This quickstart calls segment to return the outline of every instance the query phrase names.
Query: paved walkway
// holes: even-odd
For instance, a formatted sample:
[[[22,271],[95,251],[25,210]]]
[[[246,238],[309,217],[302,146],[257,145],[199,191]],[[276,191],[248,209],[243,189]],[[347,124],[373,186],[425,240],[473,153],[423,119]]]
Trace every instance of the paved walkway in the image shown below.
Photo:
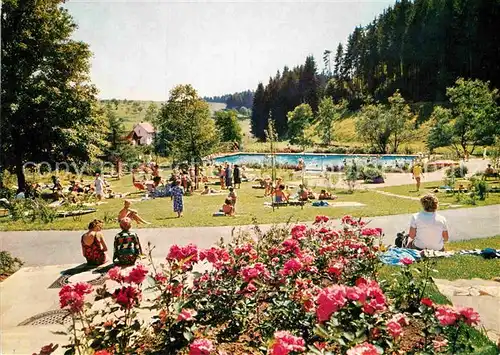
[[[80,237],[83,231],[21,231],[17,232],[0,232],[0,249],[9,251],[24,261],[26,266],[36,266],[78,263],[83,261],[81,256]],[[192,242],[203,248],[208,247],[219,241],[221,237],[230,238],[232,231],[247,230],[251,226],[231,227],[222,227],[163,228],[139,229],[139,235],[144,248],[149,241],[155,248],[155,257],[164,257],[172,244],[186,244]],[[450,240],[462,240],[492,236],[500,234],[500,204],[482,207],[468,208],[442,211],[441,214],[447,218],[450,229]],[[384,216],[365,218],[374,227],[379,227],[383,229],[386,237],[383,241],[387,244],[393,243],[396,233],[408,228],[410,217],[410,213],[400,215]],[[114,236],[119,230],[105,230],[104,235],[107,245],[111,250]],[[267,229],[271,225],[262,225],[262,229]]]

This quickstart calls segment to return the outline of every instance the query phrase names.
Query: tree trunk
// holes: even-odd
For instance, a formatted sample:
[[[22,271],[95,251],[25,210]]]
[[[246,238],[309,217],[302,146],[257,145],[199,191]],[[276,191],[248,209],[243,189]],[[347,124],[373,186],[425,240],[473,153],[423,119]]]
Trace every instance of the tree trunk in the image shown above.
[[[16,165],[16,167],[15,169],[18,182],[18,191],[25,190],[26,188],[26,180],[23,168],[23,165],[21,161],[19,160]]]

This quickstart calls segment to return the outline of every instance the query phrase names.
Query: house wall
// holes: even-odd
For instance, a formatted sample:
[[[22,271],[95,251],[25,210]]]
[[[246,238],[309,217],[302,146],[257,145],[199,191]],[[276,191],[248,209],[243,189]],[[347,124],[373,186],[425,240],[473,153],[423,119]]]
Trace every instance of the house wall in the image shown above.
[[[141,137],[139,142],[141,146],[142,145],[150,145],[154,142],[153,141],[154,134],[149,133],[140,126],[136,126],[134,129],[134,130],[137,135],[137,136]]]

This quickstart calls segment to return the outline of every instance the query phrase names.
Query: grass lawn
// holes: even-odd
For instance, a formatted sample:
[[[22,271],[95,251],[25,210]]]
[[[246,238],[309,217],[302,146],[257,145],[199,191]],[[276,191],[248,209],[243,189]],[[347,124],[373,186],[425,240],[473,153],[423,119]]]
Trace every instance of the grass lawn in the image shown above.
[[[407,185],[395,186],[380,188],[380,190],[400,195],[416,197],[420,197],[428,193],[434,193],[438,198],[441,204],[446,203],[460,205],[464,207],[473,207],[473,205],[468,205],[461,201],[468,197],[468,193],[457,193],[453,194],[444,192],[438,192],[436,193],[433,191],[444,183],[437,181],[433,182],[423,182],[420,191],[416,191],[415,184]],[[476,206],[482,206],[500,204],[500,193],[489,193],[485,200],[476,200]],[[489,180],[488,184],[497,186],[500,182],[498,181]],[[447,209],[447,206],[440,206],[440,209]]]
[[[454,256],[450,258],[443,258],[437,259],[437,264],[435,268],[438,271],[432,277],[450,280],[479,278],[487,280],[500,275],[500,259],[493,259],[487,260],[480,256],[467,256]],[[446,246],[447,250],[457,250],[482,249],[488,247],[496,249],[500,249],[500,235],[493,237],[469,240],[465,241],[451,242]],[[473,354],[494,355],[498,353],[494,344],[487,336],[477,329],[473,329],[471,341],[478,350]],[[450,304],[449,299],[442,295],[433,283],[427,290],[425,296],[431,298],[435,303],[442,304]],[[380,272],[380,279],[391,282],[393,273],[398,271],[399,267],[391,266],[383,266]]]
[[[342,191],[334,191],[338,196],[338,202],[358,202],[366,205],[362,207],[313,207],[309,204],[303,208],[294,206],[282,207],[273,212],[271,208],[264,206],[264,202],[271,202],[270,197],[263,198],[264,190],[251,188],[252,183],[243,183],[241,189],[237,190],[238,200],[236,207],[237,217],[213,217],[212,214],[220,209],[226,196],[227,191],[220,195],[202,196],[198,192],[192,196],[184,196],[184,216],[178,220],[173,212],[171,198],[162,198],[133,202],[132,208],[137,209],[143,218],[153,223],[152,227],[179,227],[241,225],[252,224],[254,219],[261,224],[284,222],[288,220],[297,221],[312,221],[316,215],[324,214],[335,218],[348,214],[358,217],[364,217],[410,213],[417,212],[420,208],[419,202],[386,196],[370,191],[355,191],[353,195]],[[115,219],[123,204],[123,199],[108,199],[105,204],[96,207],[98,212],[74,218],[70,217],[56,219],[53,223],[45,224],[41,222],[27,223],[20,221],[12,221],[7,217],[0,218],[0,230],[80,230],[85,228],[89,221],[95,218],[104,219],[105,215]],[[118,180],[110,180],[114,192],[130,192],[136,190],[132,185],[130,175]],[[106,223],[105,228],[118,228],[118,223]],[[144,194],[134,194],[127,197],[131,199],[139,199]],[[320,188],[316,188],[314,192],[319,192]]]

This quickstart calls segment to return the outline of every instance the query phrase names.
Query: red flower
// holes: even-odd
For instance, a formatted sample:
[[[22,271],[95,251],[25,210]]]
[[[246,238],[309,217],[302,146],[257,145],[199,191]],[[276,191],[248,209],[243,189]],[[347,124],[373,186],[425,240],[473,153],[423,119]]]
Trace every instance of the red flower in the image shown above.
[[[131,270],[129,274],[125,278],[125,282],[130,283],[141,284],[144,280],[146,276],[148,273],[148,271],[143,265],[139,264]]]
[[[296,239],[288,238],[290,239],[286,239],[282,244],[283,247],[282,254],[290,253],[295,255],[299,255],[300,254],[300,250],[299,243]]]
[[[348,350],[346,354],[349,355],[376,355],[380,354],[375,346],[366,342],[355,346]]]
[[[85,283],[77,283],[73,285],[69,284],[62,287],[59,292],[60,308],[68,308],[71,313],[78,313],[83,311],[84,301],[84,296],[92,292],[92,285]]]
[[[391,320],[387,323],[387,330],[389,333],[393,338],[397,338],[401,336],[403,332],[403,330],[401,326],[398,322]]]
[[[433,301],[431,299],[427,298],[422,298],[421,300],[421,304],[422,304],[428,307],[433,307],[434,305]]]
[[[112,353],[106,350],[99,350],[95,352],[94,355],[112,355]]]
[[[436,317],[439,321],[441,325],[446,326],[450,326],[455,324],[458,319],[460,314],[453,308],[449,306],[438,306],[435,311],[435,315]]]
[[[252,266],[245,267],[241,269],[241,275],[245,282],[249,282],[254,279],[262,276],[263,277],[269,277],[269,272],[265,267],[263,263],[257,263]]]
[[[183,270],[189,270],[192,266],[192,265],[198,261],[198,249],[196,245],[192,244],[187,244],[189,245],[181,247],[177,245],[174,245],[170,248],[169,253],[167,256],[167,260],[172,261],[177,261],[181,263]]]
[[[274,334],[274,340],[270,350],[270,355],[287,355],[291,352],[298,352],[305,351],[305,342],[303,338],[294,336],[288,331],[279,331]]]
[[[196,319],[194,318],[197,314],[198,313],[194,310],[190,309],[182,309],[178,316],[177,321],[192,321]]]
[[[315,222],[313,223],[317,224],[321,223],[325,223],[329,221],[329,218],[326,216],[316,216],[315,218]]]
[[[413,264],[414,260],[413,259],[408,257],[403,257],[405,258],[400,259],[400,262],[404,265],[409,265]]]
[[[212,247],[211,248],[200,251],[200,261],[206,260],[212,264],[216,269],[220,270],[226,265],[232,263],[232,259],[228,252],[225,249]]]
[[[458,307],[457,310],[462,317],[464,318],[464,322],[469,325],[478,324],[480,320],[480,316],[479,315],[473,308],[467,307]]]
[[[307,227],[304,225],[295,225],[291,230],[291,234],[292,238],[298,240],[302,239],[306,237],[306,233]]]
[[[112,295],[118,305],[125,309],[131,309],[135,305],[139,303],[141,296],[140,291],[135,288],[131,286],[126,286],[116,290]]]
[[[121,272],[121,268],[117,266],[114,267],[108,271],[108,277],[112,280],[120,283],[124,281],[124,277]]]
[[[297,273],[298,272],[302,269],[303,265],[299,259],[295,258],[291,259],[289,259],[284,265],[284,267],[282,271],[281,269],[281,274],[285,276],[286,276]]]
[[[334,285],[324,289],[320,292],[316,301],[318,307],[316,310],[316,314],[320,322],[323,322],[329,320],[331,315],[336,312],[346,304],[347,302],[345,286],[339,285]]]
[[[209,355],[210,353],[214,351],[214,347],[211,341],[207,339],[196,339],[191,344],[189,350],[189,355]]]

